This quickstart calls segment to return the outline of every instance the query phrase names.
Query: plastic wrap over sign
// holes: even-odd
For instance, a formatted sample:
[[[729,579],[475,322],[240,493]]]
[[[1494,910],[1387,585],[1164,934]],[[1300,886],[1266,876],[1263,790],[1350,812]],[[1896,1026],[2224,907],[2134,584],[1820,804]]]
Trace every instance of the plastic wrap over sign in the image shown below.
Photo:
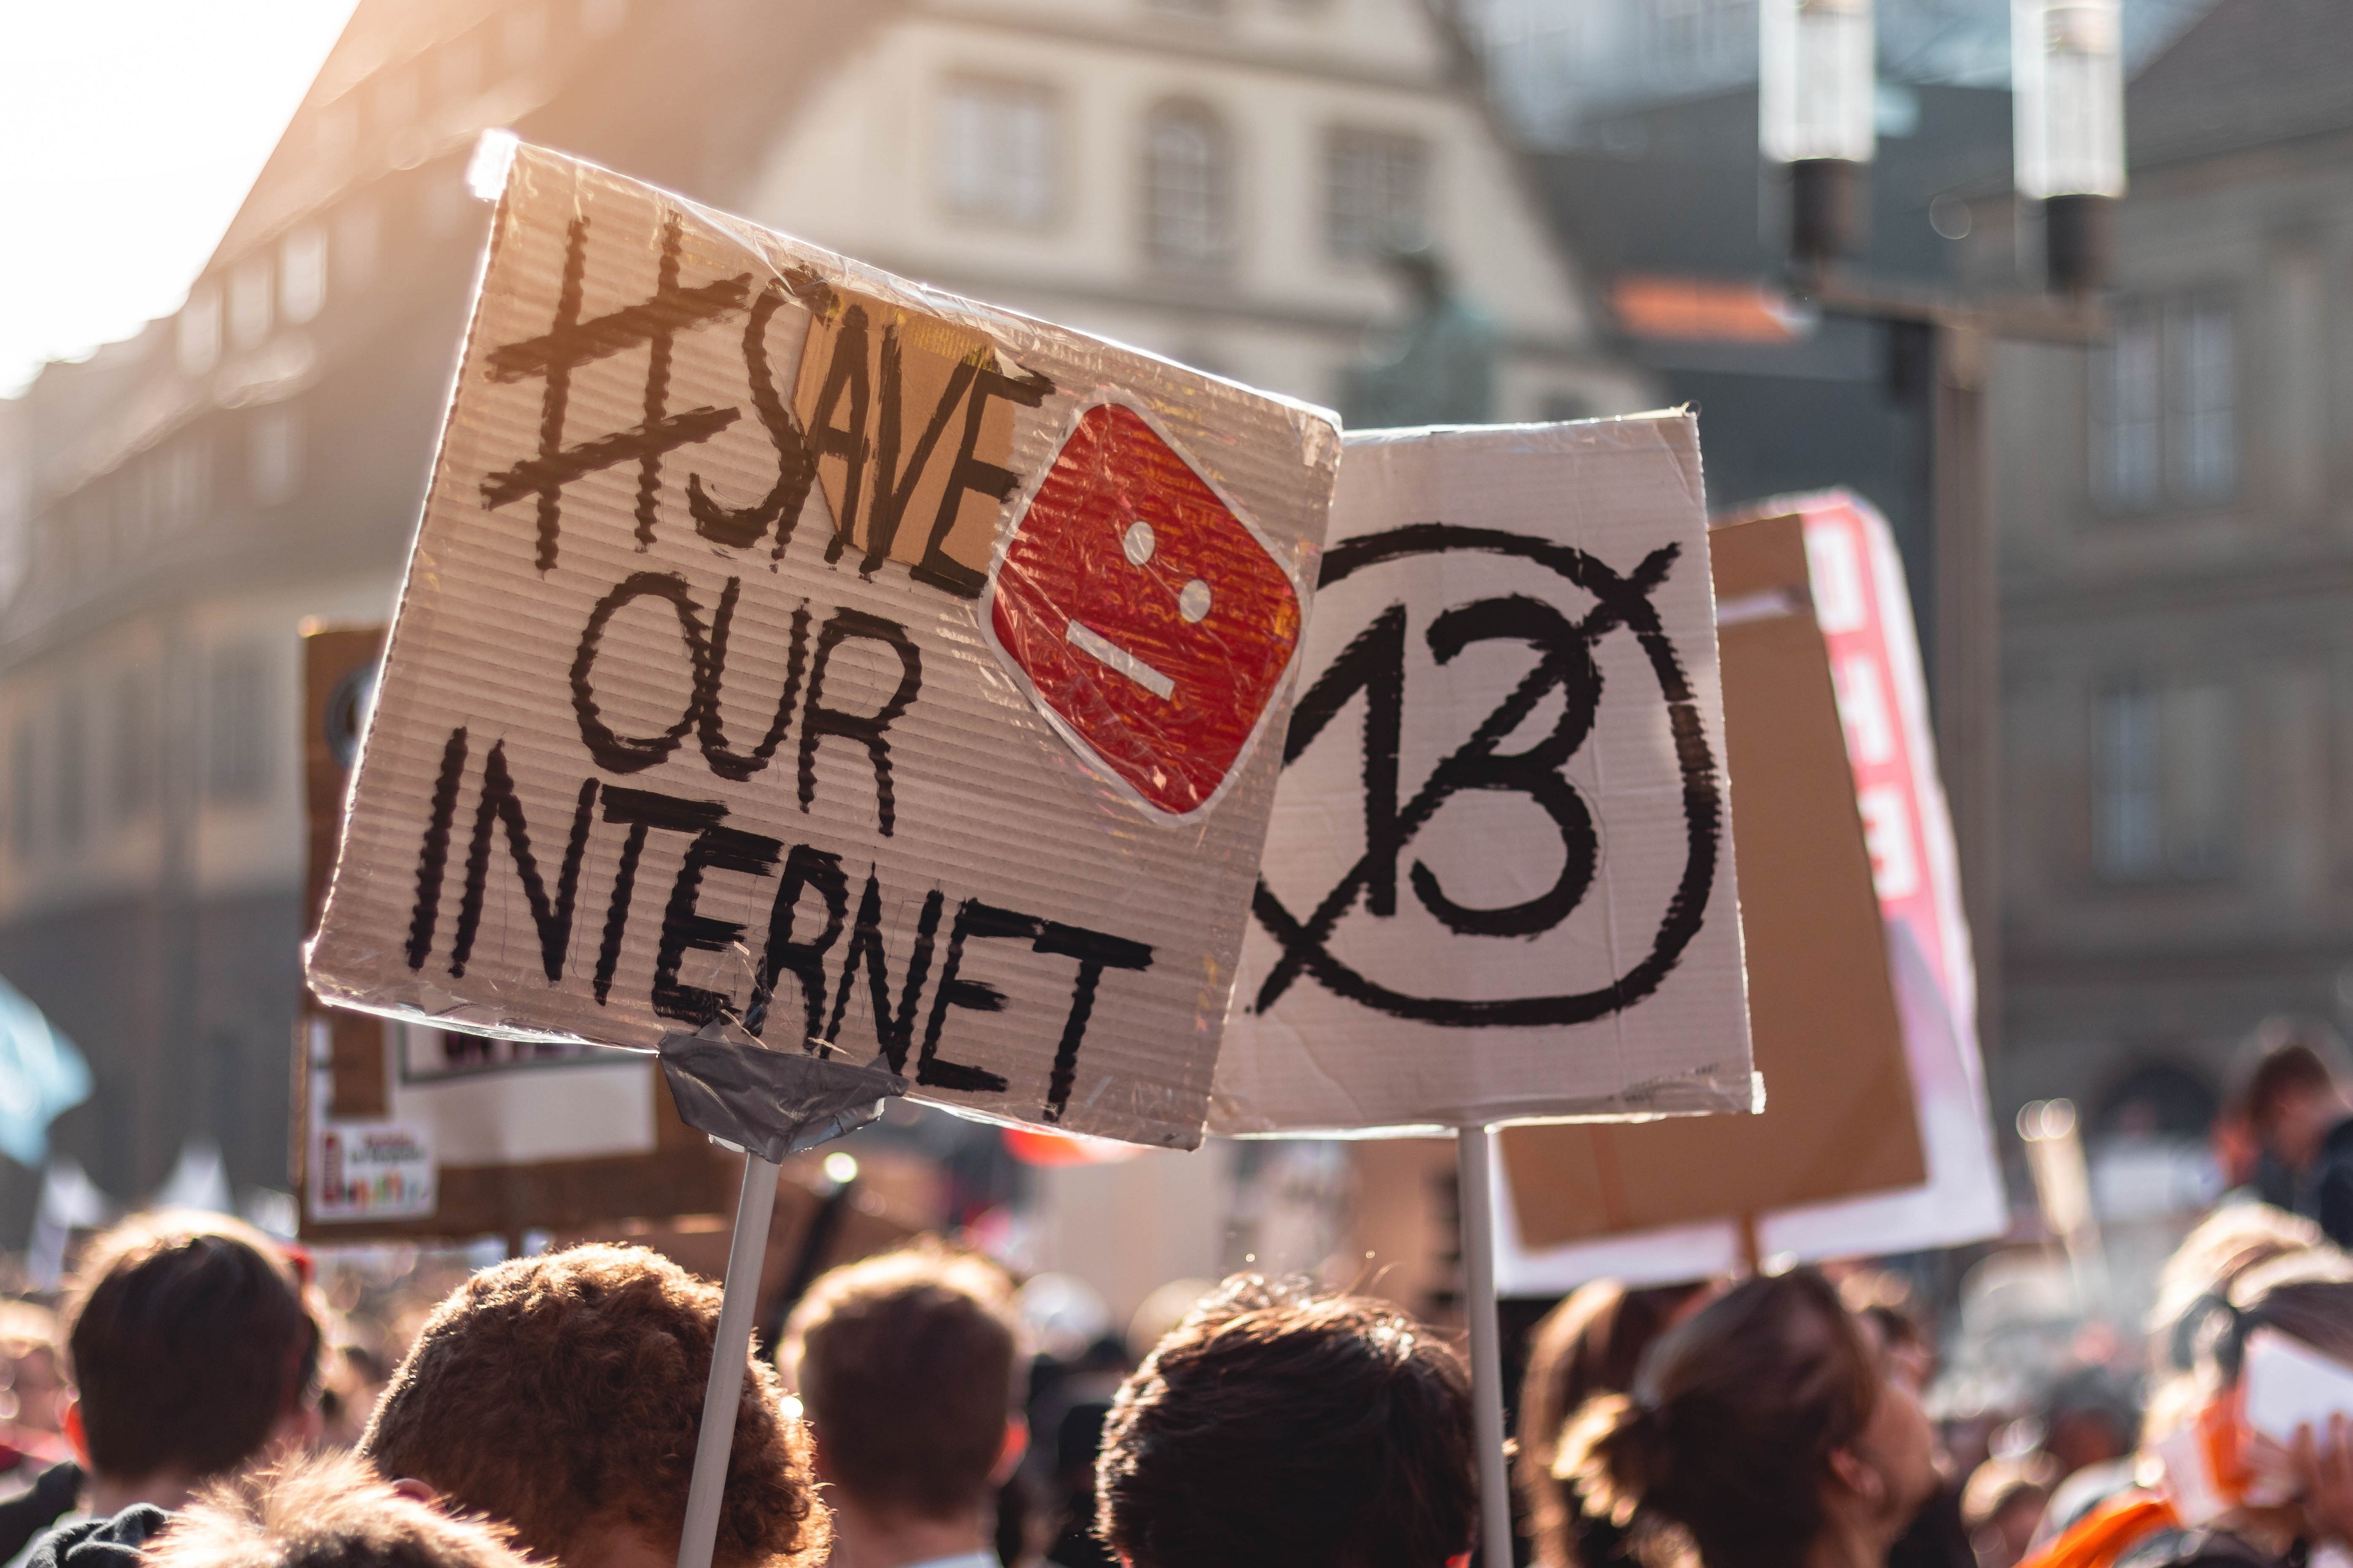
[[[1695,420],[1668,414],[1571,425],[1352,433],[1339,485],[1242,973],[1212,1100],[1211,1130],[1237,1133],[1375,1131],[1547,1119],[1750,1110],[1753,1095],[1746,993]]]
[[[1197,1142],[1275,785],[1293,661],[1311,593],[1340,447],[1329,416],[1113,345],[923,289],[575,162],[525,147],[512,163],[309,972],[331,1001],[499,1035],[649,1047],[678,1032],[883,1064],[926,1099],[989,1118],[1178,1147]]]

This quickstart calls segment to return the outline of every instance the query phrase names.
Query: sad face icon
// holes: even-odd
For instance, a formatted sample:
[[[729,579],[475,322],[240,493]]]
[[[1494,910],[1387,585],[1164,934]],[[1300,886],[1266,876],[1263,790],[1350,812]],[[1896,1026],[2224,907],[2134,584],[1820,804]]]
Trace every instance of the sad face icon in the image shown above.
[[[1209,804],[1238,765],[1278,689],[1297,645],[1301,616],[1295,586],[1255,532],[1142,416],[1118,404],[1101,404],[1082,415],[1021,519],[995,573],[983,613],[1001,656],[1027,679],[1039,702],[1068,737],[1156,813],[1184,817]]]

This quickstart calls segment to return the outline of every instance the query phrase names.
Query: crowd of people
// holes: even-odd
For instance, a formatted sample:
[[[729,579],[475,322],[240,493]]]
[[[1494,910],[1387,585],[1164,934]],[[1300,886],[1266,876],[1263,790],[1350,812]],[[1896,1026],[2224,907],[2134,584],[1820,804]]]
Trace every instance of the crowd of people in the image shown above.
[[[1563,1300],[1529,1337],[1512,1463],[1523,1554],[1542,1568],[2173,1568],[2177,1564],[2353,1565],[2353,1433],[2342,1413],[2277,1430],[2251,1400],[2252,1366],[2287,1355],[2307,1384],[2353,1387],[2353,1264],[2332,1221],[2353,1207],[2353,1106],[2292,1040],[2269,1052],[2242,1100],[2249,1182],[2187,1236],[2160,1279],[2136,1407],[2055,1402],[2031,1445],[1990,1446],[1927,1414],[1939,1341],[1894,1277],[1864,1268],[1811,1268],[1641,1290],[1599,1280]],[[720,1290],[652,1249],[596,1243],[449,1274],[428,1308],[373,1342],[320,1287],[310,1254],[220,1215],[139,1215],[89,1241],[61,1301],[0,1300],[0,1563],[41,1568],[667,1568],[677,1562],[718,1324]],[[713,1562],[732,1568],[1469,1568],[1481,1516],[1470,1384],[1454,1337],[1380,1300],[1241,1274],[1213,1289],[1128,1362],[1115,1344],[1054,1360],[1034,1356],[1011,1276],[983,1255],[929,1241],[848,1264],[813,1280],[748,1367],[737,1401]]]

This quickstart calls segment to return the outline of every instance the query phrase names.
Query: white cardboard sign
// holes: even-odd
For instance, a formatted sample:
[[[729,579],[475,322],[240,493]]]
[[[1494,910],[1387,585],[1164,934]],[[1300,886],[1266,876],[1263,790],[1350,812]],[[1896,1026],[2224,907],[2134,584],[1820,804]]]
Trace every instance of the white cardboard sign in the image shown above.
[[[649,1047],[680,1029],[887,1061],[924,1098],[987,1117],[1177,1147],[1197,1143],[1277,773],[1291,682],[1339,450],[1330,416],[1079,334],[931,291],[558,155],[523,147],[512,163],[309,973],[329,1001],[509,1037]]]
[[[1975,1016],[1975,976],[1951,831],[1928,720],[1926,693],[1901,558],[1887,522],[1861,496],[1842,489],[1760,502],[1727,521],[1798,512],[1803,520],[1815,613],[1825,636],[1879,895],[1929,1181],[1922,1186],[1766,1213],[1757,1222],[1762,1252],[1810,1261],[1956,1246],[2000,1235],[2008,1222],[2008,1205],[1991,1133]],[[1596,1242],[1529,1251],[1520,1244],[1499,1162],[1498,1289],[1506,1294],[1552,1294],[1603,1276],[1641,1285],[1722,1273],[1738,1258],[1739,1236],[1729,1221],[1676,1226]]]
[[[1212,1104],[1211,1130],[1229,1133],[1391,1131],[1554,1118],[1749,1110],[1754,1094],[1696,422],[1672,413],[1569,425],[1350,435],[1274,816]]]

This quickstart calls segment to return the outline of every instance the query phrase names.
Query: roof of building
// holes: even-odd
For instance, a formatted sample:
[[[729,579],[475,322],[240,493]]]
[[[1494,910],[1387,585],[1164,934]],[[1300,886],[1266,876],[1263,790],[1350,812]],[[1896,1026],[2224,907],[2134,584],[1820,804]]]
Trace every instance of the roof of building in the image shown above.
[[[2353,128],[2353,8],[2341,0],[2221,0],[2136,76],[2127,89],[2128,165],[2143,166],[2214,155],[2285,140]]]

